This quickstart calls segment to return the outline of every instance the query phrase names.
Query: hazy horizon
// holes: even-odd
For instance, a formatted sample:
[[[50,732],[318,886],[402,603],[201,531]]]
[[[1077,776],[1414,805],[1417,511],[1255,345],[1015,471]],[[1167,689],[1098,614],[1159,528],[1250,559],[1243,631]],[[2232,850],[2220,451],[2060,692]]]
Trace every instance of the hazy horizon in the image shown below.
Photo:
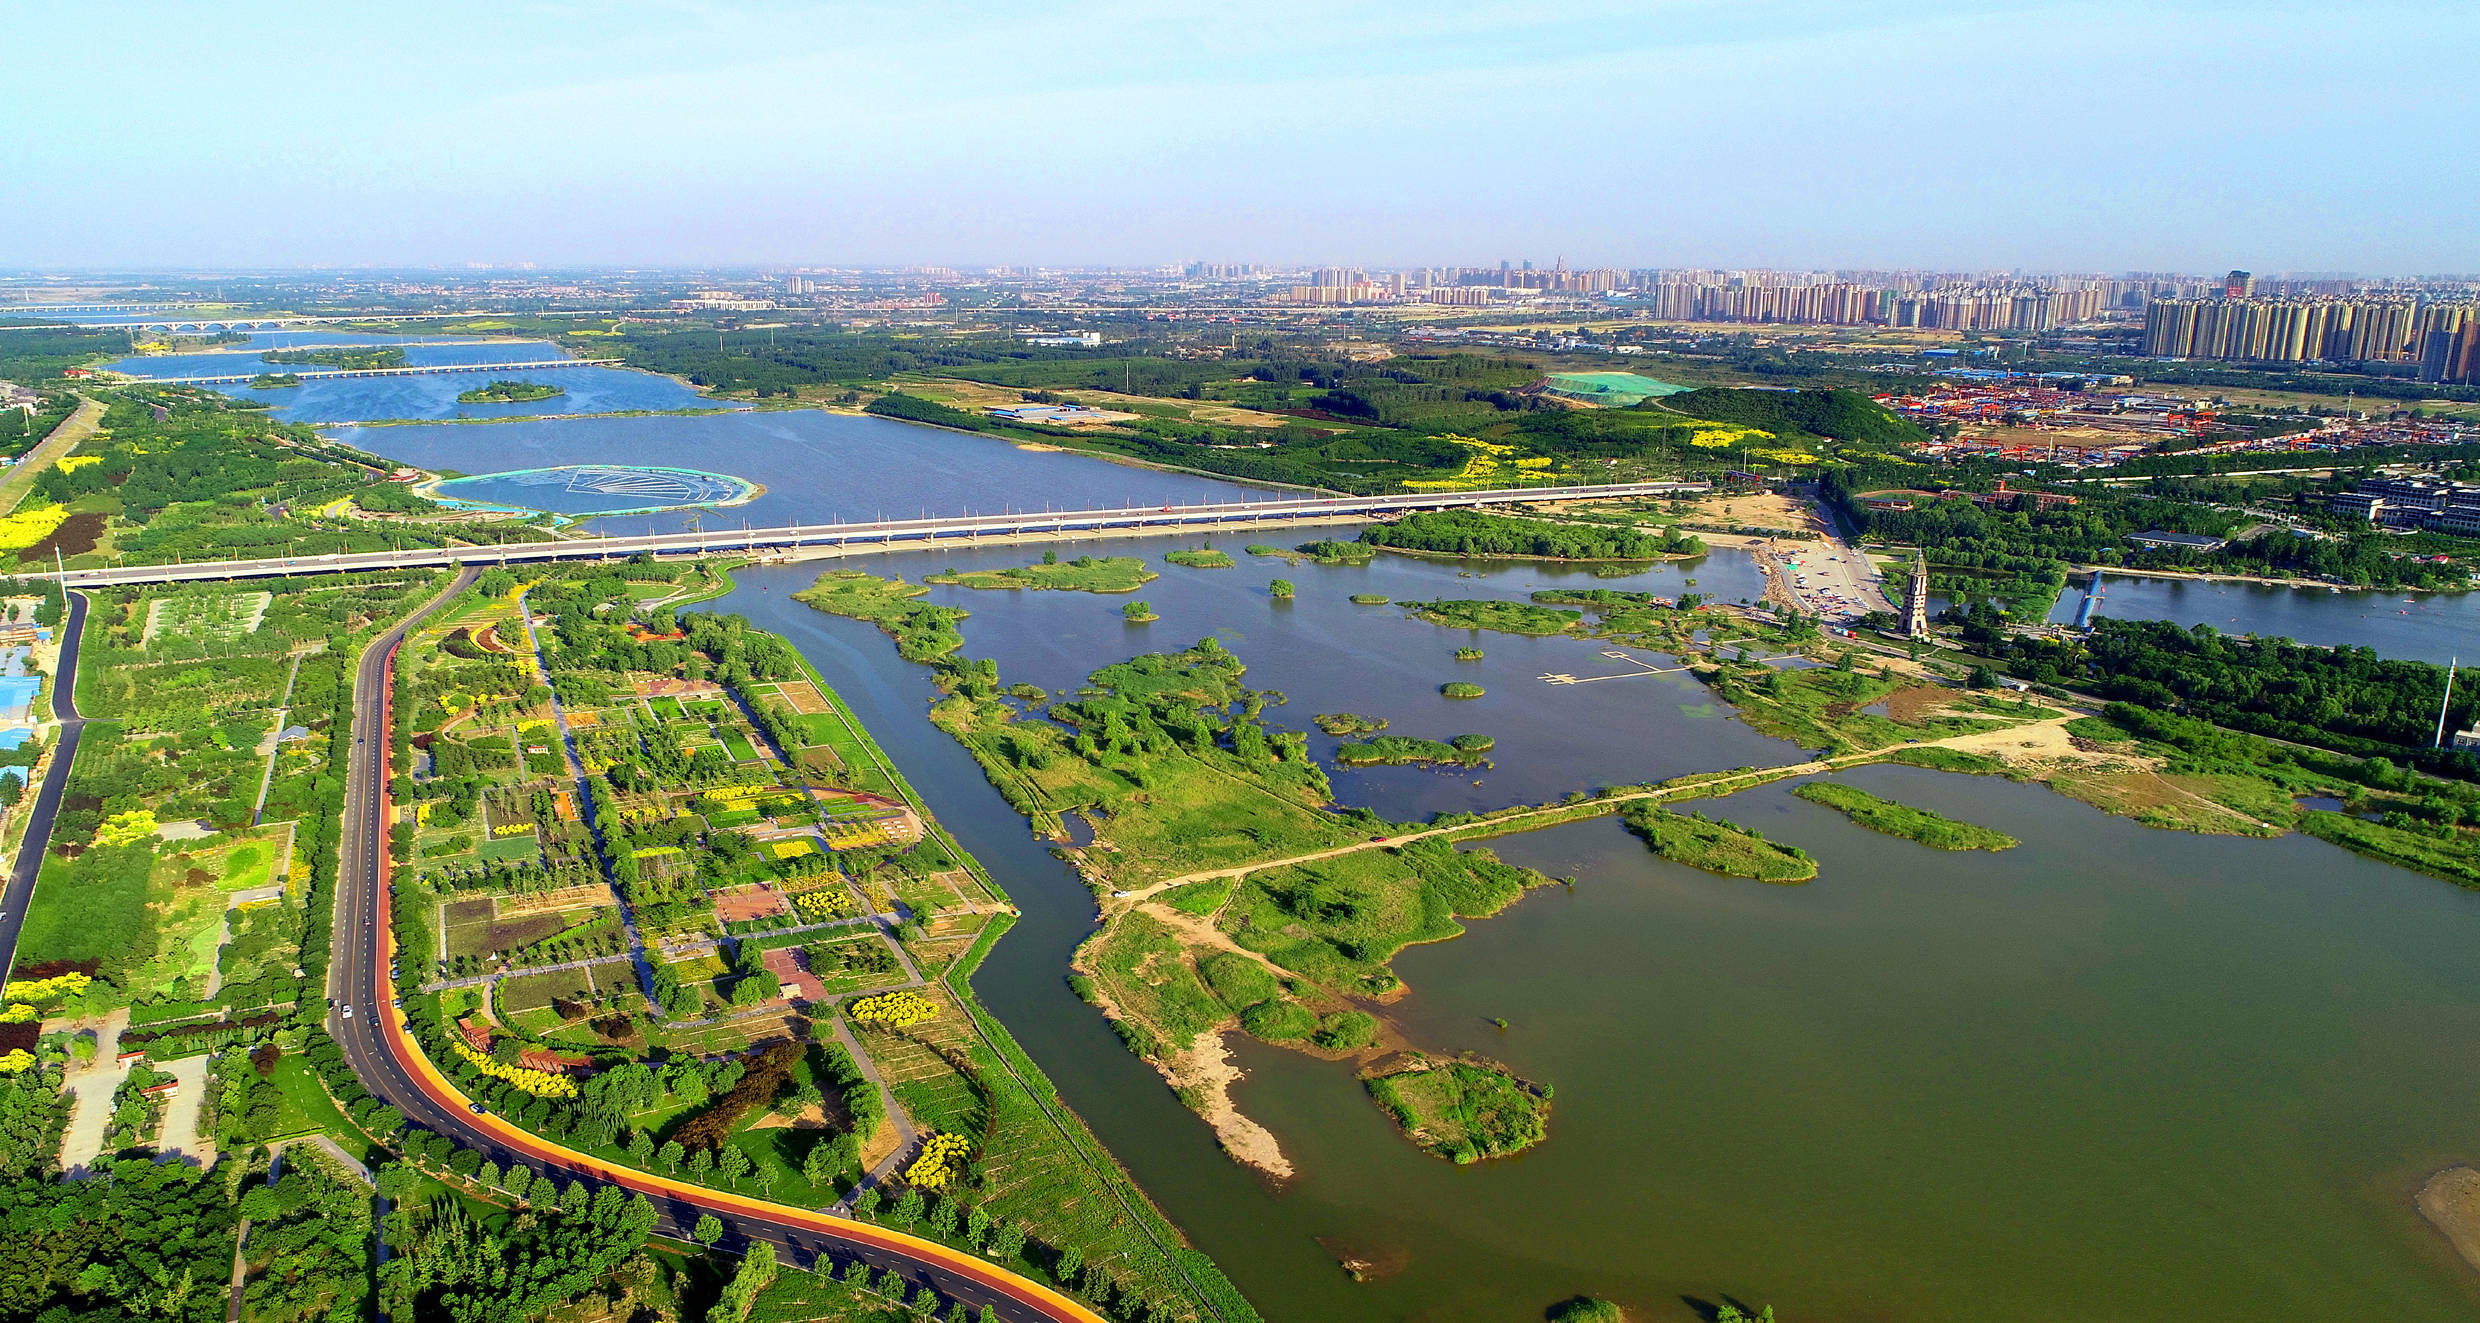
[[[2474,270],[2480,171],[2459,140],[2480,104],[2467,71],[2480,9],[2423,0],[2353,6],[2178,0],[2150,3],[1826,4],[1298,5],[1180,14],[1108,0],[1043,10],[952,4],[682,3],[433,5],[416,14],[273,5],[136,5],[103,26],[81,13],[12,5],[20,47],[42,57],[16,73],[3,122],[23,147],[0,192],[13,228],[0,268],[236,271],[537,265],[543,269],[943,265],[1147,266],[1187,260],[1398,267],[1532,259],[1537,265],[2207,272],[2229,268],[2410,276]]]

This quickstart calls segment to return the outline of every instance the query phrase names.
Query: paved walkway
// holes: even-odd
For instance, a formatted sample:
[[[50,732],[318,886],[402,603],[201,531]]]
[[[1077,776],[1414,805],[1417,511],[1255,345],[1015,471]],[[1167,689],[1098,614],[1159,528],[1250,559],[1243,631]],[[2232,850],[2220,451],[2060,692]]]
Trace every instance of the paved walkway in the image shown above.
[[[188,1164],[202,1168],[214,1165],[217,1151],[213,1140],[200,1134],[204,1105],[210,1086],[210,1057],[201,1054],[173,1061],[163,1068],[179,1081],[180,1087],[167,1103],[157,1146],[159,1153],[177,1154]]]
[[[90,1173],[93,1161],[101,1154],[104,1135],[110,1121],[112,1096],[128,1073],[125,1067],[115,1064],[119,1039],[128,1024],[129,1012],[124,1008],[110,1014],[96,1032],[97,1050],[93,1061],[81,1065],[72,1058],[63,1086],[72,1096],[72,1109],[60,1160],[66,1178],[82,1178]]]

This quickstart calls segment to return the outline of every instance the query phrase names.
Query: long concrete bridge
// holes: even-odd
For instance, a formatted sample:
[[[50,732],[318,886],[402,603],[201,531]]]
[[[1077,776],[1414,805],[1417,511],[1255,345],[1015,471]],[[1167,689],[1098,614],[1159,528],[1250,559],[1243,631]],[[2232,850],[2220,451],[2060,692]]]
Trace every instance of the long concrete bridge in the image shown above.
[[[49,576],[72,588],[480,565],[523,565],[661,555],[725,554],[827,556],[1025,539],[1242,531],[1254,527],[1391,518],[1417,511],[1629,497],[1665,497],[1709,490],[1704,483],[1646,482],[1363,497],[1321,498],[1035,512],[583,538],[482,547],[431,548],[76,570]]]
[[[247,384],[260,375],[294,375],[304,382],[315,380],[482,372],[550,370],[595,366],[615,366],[623,361],[617,358],[591,359],[564,358],[539,361],[420,365],[398,367],[293,371],[280,364],[269,364],[266,372],[188,376],[142,377],[135,379],[149,385],[190,385]]]

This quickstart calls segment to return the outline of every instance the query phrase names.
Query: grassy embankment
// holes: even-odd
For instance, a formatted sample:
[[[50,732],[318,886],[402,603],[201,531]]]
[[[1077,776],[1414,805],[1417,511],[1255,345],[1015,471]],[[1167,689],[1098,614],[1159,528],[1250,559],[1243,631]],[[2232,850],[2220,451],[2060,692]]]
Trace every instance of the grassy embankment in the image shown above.
[[[1799,797],[1839,810],[1856,823],[1871,830],[1908,839],[1934,848],[1953,851],[1977,850],[1994,851],[2009,849],[2020,843],[2014,838],[1996,830],[1953,820],[1935,812],[1905,805],[1853,787],[1826,782],[1812,782],[1794,791]]]
[[[1817,876],[1817,865],[1803,850],[1774,843],[1755,830],[1693,814],[1680,814],[1643,802],[1631,804],[1621,813],[1624,821],[1658,855],[1708,872],[1775,883],[1803,883]]]

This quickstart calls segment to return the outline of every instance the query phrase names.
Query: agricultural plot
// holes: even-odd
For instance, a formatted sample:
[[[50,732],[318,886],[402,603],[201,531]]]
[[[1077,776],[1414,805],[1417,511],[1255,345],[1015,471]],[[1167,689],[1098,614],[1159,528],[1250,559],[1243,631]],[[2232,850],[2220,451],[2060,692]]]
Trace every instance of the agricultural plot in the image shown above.
[[[440,906],[439,927],[450,972],[458,975],[506,965],[546,964],[617,954],[624,949],[617,908],[604,902],[555,909],[533,908],[510,914],[500,912],[498,897],[453,898]]]
[[[231,642],[257,630],[274,598],[266,591],[233,592],[203,589],[182,591],[153,597],[147,604],[141,635],[142,646],[151,645],[164,633],[185,639]]]
[[[246,591],[197,587],[93,590],[81,649],[79,708],[88,719],[16,952],[21,966],[57,961],[90,962],[101,983],[89,1005],[177,1001],[281,1007],[299,994],[293,975],[303,928],[296,900],[234,912],[235,899],[310,880],[313,861],[294,858],[294,823],[306,834],[324,830],[341,805],[329,745],[350,654],[331,645],[408,606],[437,581],[424,575],[395,579],[277,580]],[[292,737],[275,742],[279,705]]]

